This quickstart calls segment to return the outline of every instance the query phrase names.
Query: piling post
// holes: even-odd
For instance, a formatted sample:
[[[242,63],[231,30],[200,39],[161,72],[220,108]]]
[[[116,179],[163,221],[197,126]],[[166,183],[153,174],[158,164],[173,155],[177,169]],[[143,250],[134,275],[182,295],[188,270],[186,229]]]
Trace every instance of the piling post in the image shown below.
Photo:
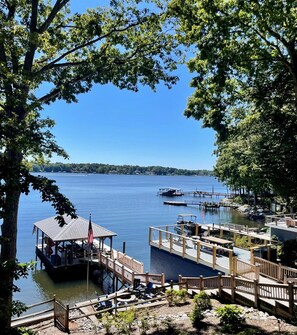
[[[235,278],[234,274],[231,274],[231,302],[234,303],[235,301],[235,293],[236,285]]]
[[[204,288],[204,279],[202,275],[200,275],[200,290],[201,292]]]
[[[200,261],[200,255],[201,245],[200,241],[195,242],[197,243],[196,248],[197,246],[197,253],[196,262],[199,263]]]
[[[149,245],[151,243],[152,239],[152,229],[154,228],[150,227],[149,228]]]
[[[65,328],[65,331],[68,333],[70,333],[69,324],[69,304],[66,305],[65,316],[65,326],[64,324]]]
[[[289,312],[291,317],[293,317],[294,307],[294,286],[292,281],[289,281],[288,284],[288,288],[289,304]]]
[[[254,252],[254,248],[251,248],[250,251],[250,262],[251,264],[255,264]]]
[[[271,245],[267,245],[267,257],[268,261],[271,261]]]
[[[198,236],[199,228],[199,224],[195,224],[195,235]]]
[[[163,272],[161,275],[161,285],[164,286],[165,284],[165,275]]]
[[[233,274],[236,275],[237,275],[237,256],[233,256]]]
[[[259,280],[260,276],[260,265],[258,264],[256,265],[255,266],[255,279]]]
[[[257,308],[258,308],[259,302],[259,283],[257,279],[255,279],[254,282],[254,299],[255,299],[254,303],[254,307]]]
[[[212,260],[213,262],[212,266],[215,271],[216,265],[216,246],[213,246],[213,250],[211,251],[213,251],[212,255],[213,253],[212,257],[213,255],[213,260]]]
[[[172,253],[173,243],[173,236],[174,235],[170,234],[170,253]]]
[[[115,292],[114,297],[114,313],[117,314],[117,292]]]
[[[284,278],[283,277],[282,264],[280,263],[278,263],[277,272],[277,280],[279,281],[283,281]]]
[[[233,272],[233,250],[230,250],[228,251],[229,255],[229,274],[231,275]]]
[[[57,318],[56,303],[56,295],[53,295],[53,301],[54,317],[54,326],[57,327]]]
[[[161,249],[162,243],[162,232],[163,231],[159,230],[159,249]]]
[[[182,275],[179,274],[178,277],[179,290],[183,289],[182,288]]]
[[[186,239],[187,238],[183,237],[182,250],[182,257],[184,258],[185,257],[186,249]]]
[[[220,271],[218,274],[218,294],[220,298],[222,294],[222,275]]]

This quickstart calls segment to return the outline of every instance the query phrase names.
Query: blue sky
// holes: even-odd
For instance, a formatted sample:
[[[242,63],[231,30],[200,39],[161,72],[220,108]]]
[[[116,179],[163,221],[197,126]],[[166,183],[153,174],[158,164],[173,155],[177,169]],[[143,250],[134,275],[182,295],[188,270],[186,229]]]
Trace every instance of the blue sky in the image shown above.
[[[185,66],[178,68],[177,75],[181,78],[176,86],[169,90],[160,84],[156,93],[146,87],[141,87],[137,93],[119,89],[110,85],[99,86],[95,85],[90,93],[78,95],[79,102],[75,104],[67,104],[63,102],[57,102],[50,106],[45,106],[43,115],[47,115],[56,121],[53,131],[59,145],[64,148],[71,158],[66,162],[81,163],[100,163],[122,165],[126,164],[133,165],[147,166],[156,165],[190,169],[212,169],[215,163],[214,148],[214,131],[201,128],[201,123],[191,118],[187,119],[183,114],[187,101],[193,90],[189,86],[191,76]],[[54,157],[53,161],[64,161],[60,158]],[[96,2],[90,0],[90,5]]]

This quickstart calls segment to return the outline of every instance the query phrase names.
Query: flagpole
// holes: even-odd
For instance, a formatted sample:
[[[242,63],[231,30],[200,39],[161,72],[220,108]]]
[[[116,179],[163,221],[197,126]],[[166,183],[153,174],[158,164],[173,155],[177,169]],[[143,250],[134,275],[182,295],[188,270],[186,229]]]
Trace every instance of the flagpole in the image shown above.
[[[88,294],[89,284],[89,252],[88,252],[87,267],[87,292]]]
[[[87,250],[87,291],[88,293],[89,285],[89,268],[90,258],[91,246],[93,243],[93,237],[94,239],[93,232],[91,219],[91,215],[90,213],[89,218],[88,232],[88,236],[87,245],[88,243]]]

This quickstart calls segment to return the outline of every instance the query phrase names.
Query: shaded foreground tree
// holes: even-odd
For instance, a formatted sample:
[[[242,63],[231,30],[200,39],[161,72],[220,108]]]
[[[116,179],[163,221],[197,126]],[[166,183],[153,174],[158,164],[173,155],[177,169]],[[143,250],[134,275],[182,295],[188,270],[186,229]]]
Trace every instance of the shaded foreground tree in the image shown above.
[[[138,0],[124,1],[110,1],[110,6],[88,10],[84,13],[71,13],[70,0],[47,1],[43,0],[0,0],[0,167],[0,212],[2,223],[1,227],[0,286],[0,325],[1,333],[10,333],[11,316],[18,304],[12,301],[12,293],[16,288],[12,279],[23,273],[16,260],[17,218],[20,194],[28,194],[31,187],[41,192],[42,200],[52,202],[60,224],[64,224],[62,214],[66,213],[75,217],[75,209],[68,199],[60,193],[54,182],[43,177],[30,175],[25,158],[49,156],[54,153],[67,158],[67,154],[56,143],[50,131],[55,123],[49,119],[42,119],[40,112],[45,104],[50,104],[61,98],[68,103],[77,101],[76,94],[89,92],[93,84],[104,84],[111,83],[118,87],[137,91],[139,84],[149,86],[154,90],[159,82],[164,82],[169,88],[178,79],[168,73],[176,67],[172,51],[174,44],[172,36],[166,33],[166,27],[163,13],[165,9],[161,1],[155,0],[149,1],[148,8]]]
[[[172,16],[178,17],[179,25],[178,35],[186,45],[195,47],[194,56],[188,63],[189,70],[194,74],[191,85],[196,90],[189,100],[185,116],[203,120],[204,126],[213,128],[217,134],[216,140],[218,160],[216,170],[218,177],[232,186],[248,188],[255,192],[263,191],[261,185],[286,199],[289,204],[296,204],[297,196],[296,157],[297,141],[296,135],[297,127],[297,54],[296,43],[297,33],[296,28],[297,20],[295,0],[235,0],[231,1],[211,0],[202,1],[190,0],[172,0],[170,6]]]

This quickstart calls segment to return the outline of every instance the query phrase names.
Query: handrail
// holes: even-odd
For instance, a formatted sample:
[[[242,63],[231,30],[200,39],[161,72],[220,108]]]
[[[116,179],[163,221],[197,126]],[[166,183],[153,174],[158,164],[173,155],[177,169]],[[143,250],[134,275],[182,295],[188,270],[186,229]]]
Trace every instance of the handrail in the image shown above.
[[[233,273],[233,250],[223,246],[214,244],[190,237],[174,233],[168,229],[175,226],[165,226],[165,230],[164,227],[150,227],[149,238],[149,244],[158,247],[156,248],[167,250],[171,253],[177,254],[197,262],[198,263],[203,262],[214,269],[218,268],[222,271],[229,273]],[[220,263],[219,259],[221,256],[229,258],[228,269],[225,262]],[[207,255],[207,254],[211,254],[211,258]]]
[[[297,278],[297,269],[292,268],[284,266],[279,263],[277,264],[261,258],[257,257],[253,257],[253,260],[254,264],[258,264],[260,273],[275,280],[283,282],[288,281],[287,275],[290,274],[290,277],[292,277],[292,274],[296,274],[295,278]]]
[[[28,314],[23,314],[15,318],[12,318],[12,324],[21,321],[24,323],[31,318],[35,317],[40,316],[40,319],[42,319],[42,315],[46,318],[48,318],[48,313],[50,312],[54,312],[54,304],[56,300],[55,295],[53,295],[55,296],[51,299],[33,304],[27,306],[27,311],[36,307],[39,306],[51,303],[53,303],[53,306],[49,308],[43,310]]]
[[[182,287],[184,286],[188,289],[195,289],[199,288],[201,290],[214,289],[214,288],[218,289],[219,296],[221,296],[224,289],[231,290],[231,300],[233,303],[237,301],[243,303],[243,300],[235,293],[240,292],[247,294],[254,298],[254,307],[258,309],[262,302],[261,302],[260,298],[273,300],[271,311],[273,313],[283,313],[279,315],[285,315],[289,318],[292,318],[294,313],[295,303],[297,299],[297,286],[290,282],[287,284],[277,284],[261,283],[257,280],[251,280],[239,278],[232,275],[230,276],[220,275],[216,277],[187,277],[179,276],[179,286]],[[289,306],[286,310],[281,311],[273,306],[275,301],[280,302],[287,302]],[[264,306],[268,309],[267,305]]]

